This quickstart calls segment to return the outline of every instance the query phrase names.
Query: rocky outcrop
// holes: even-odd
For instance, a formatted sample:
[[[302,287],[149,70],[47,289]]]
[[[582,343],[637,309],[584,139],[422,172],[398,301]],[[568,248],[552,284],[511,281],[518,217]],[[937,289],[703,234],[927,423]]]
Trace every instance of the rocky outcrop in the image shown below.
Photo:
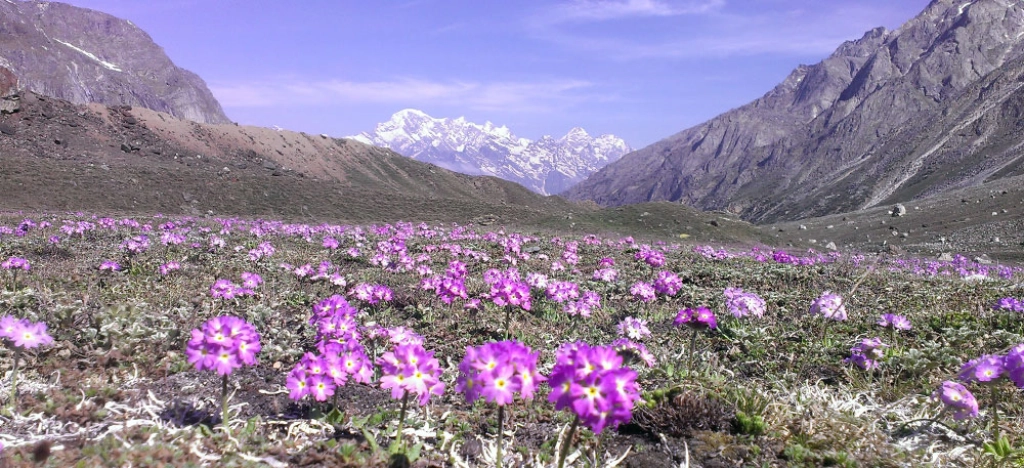
[[[0,114],[8,114],[18,111],[20,104],[17,94],[18,86],[18,81],[16,76],[8,69],[0,67]]]
[[[109,105],[126,105],[144,107],[201,123],[228,123],[229,119],[202,80],[195,74],[175,66],[162,49],[143,31],[131,23],[97,11],[54,2],[0,0],[0,67],[5,67],[17,75],[21,88],[76,103],[94,102]]]
[[[999,0],[935,0],[919,15],[893,32],[877,27],[858,40],[844,43],[830,57],[815,65],[797,67],[785,81],[759,99],[624,157],[566,192],[570,198],[591,199],[608,206],[654,200],[680,201],[704,209],[726,209],[756,221],[783,220],[853,210],[902,200],[980,182],[979,174],[993,175],[992,168],[1009,162],[986,162],[988,150],[997,151],[992,138],[981,144],[952,147],[952,141],[966,142],[955,134],[970,132],[974,121],[1005,107],[1020,85],[1013,82],[1024,46],[1024,4]]]
[[[0,67],[0,98],[12,95],[17,89],[18,81],[16,76],[8,69]]]

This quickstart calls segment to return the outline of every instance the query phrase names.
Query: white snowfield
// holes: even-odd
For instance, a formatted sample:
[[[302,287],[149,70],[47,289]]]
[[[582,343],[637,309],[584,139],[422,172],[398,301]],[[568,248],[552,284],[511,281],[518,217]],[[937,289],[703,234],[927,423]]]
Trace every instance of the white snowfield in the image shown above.
[[[573,128],[563,137],[544,136],[536,141],[518,137],[506,126],[497,126],[490,122],[476,124],[461,117],[453,119],[432,117],[420,110],[406,109],[394,114],[389,121],[378,124],[374,131],[348,137],[364,143],[388,148],[406,156],[459,172],[475,175],[491,175],[516,182],[540,194],[554,194],[562,191],[608,164],[617,160],[632,150],[626,142],[613,135],[590,136],[583,128]]]

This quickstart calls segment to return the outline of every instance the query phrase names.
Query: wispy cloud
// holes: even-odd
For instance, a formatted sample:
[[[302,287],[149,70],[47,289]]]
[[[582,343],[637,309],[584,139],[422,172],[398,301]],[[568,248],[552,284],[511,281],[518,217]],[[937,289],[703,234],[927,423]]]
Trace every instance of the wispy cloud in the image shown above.
[[[820,55],[833,51],[841,42],[858,37],[866,31],[878,25],[879,12],[849,1],[837,2],[826,7],[797,9],[772,8],[769,1],[755,10],[748,6],[728,4],[725,0],[711,0],[670,3],[656,0],[576,0],[552,6],[526,19],[526,31],[535,39],[551,43],[569,50],[595,53],[603,57],[626,61],[642,59],[712,57],[764,54],[795,55]],[[578,26],[582,23],[634,19],[632,24],[625,23],[596,32]]]
[[[570,2],[557,5],[545,14],[545,21],[549,23],[570,22],[604,21],[634,17],[661,17],[688,14],[706,13],[724,5],[724,0],[714,0],[692,1],[676,5],[657,0],[576,0]]]
[[[263,107],[305,105],[363,104],[368,103],[416,106],[441,103],[479,110],[499,110],[524,112],[540,112],[562,108],[598,98],[590,82],[570,79],[556,79],[532,82],[431,81],[415,79],[361,82],[340,80],[306,81],[290,78],[281,80],[238,83],[212,83],[211,88],[218,100],[227,107]]]

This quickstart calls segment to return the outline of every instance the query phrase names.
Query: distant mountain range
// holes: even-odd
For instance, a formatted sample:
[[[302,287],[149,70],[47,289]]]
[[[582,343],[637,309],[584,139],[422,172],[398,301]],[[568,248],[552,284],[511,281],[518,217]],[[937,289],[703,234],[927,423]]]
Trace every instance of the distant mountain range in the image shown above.
[[[229,120],[203,80],[193,73],[177,67],[149,35],[130,22],[104,13],[55,2],[0,0],[0,68],[7,68],[18,80],[18,87],[79,104],[95,103],[144,107],[201,123],[229,123]]]
[[[917,16],[892,32],[881,27],[867,32],[861,39],[844,43],[831,56],[814,65],[797,67],[786,80],[760,98],[626,156],[564,193],[570,198],[594,200],[603,205],[619,205],[657,200],[678,201],[706,210],[727,210],[759,222],[797,219],[906,201],[1024,173],[1024,2],[1000,0],[934,0]]]
[[[378,124],[373,132],[365,132],[351,138],[367,144],[388,148],[411,158],[470,175],[490,175],[518,183],[540,194],[552,194],[560,192],[583,180],[589,175],[632,150],[625,141],[613,135],[590,136],[583,128],[573,128],[565,136],[558,138],[545,136],[536,141],[517,137],[505,126],[496,126],[489,122],[482,125],[470,122],[463,118],[434,118],[419,110],[407,109],[395,113],[389,121]]]

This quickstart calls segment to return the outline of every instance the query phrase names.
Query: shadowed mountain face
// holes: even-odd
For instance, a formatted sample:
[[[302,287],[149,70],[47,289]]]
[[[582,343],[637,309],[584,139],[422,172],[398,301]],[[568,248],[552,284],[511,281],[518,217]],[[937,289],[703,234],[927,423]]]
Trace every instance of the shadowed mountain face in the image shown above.
[[[935,0],[919,15],[896,30],[874,29],[858,40],[844,43],[829,57],[815,65],[797,67],[785,81],[758,100],[623,157],[565,193],[569,198],[594,200],[605,206],[653,200],[678,201],[704,209],[726,209],[756,221],[787,220],[859,209],[979,184],[985,180],[1017,174],[1020,138],[1013,135],[1021,125],[1023,72],[1024,3],[1001,0]]]
[[[193,73],[175,66],[160,47],[143,31],[131,23],[100,12],[53,2],[0,0],[0,66],[8,69],[16,75],[22,88],[80,104],[94,102],[109,105],[128,105],[149,108],[181,118],[203,123],[229,123],[228,118],[201,78]]]
[[[506,126],[497,127],[489,122],[482,125],[461,119],[434,118],[419,110],[407,109],[394,114],[389,121],[377,125],[373,132],[366,132],[351,138],[364,143],[388,148],[417,160],[431,163],[458,172],[475,175],[491,175],[515,182],[541,194],[558,193],[583,180],[592,173],[630,151],[629,146],[621,139],[613,135],[590,136],[583,128],[573,128],[565,136],[558,138],[547,136],[535,141],[515,136]]]

